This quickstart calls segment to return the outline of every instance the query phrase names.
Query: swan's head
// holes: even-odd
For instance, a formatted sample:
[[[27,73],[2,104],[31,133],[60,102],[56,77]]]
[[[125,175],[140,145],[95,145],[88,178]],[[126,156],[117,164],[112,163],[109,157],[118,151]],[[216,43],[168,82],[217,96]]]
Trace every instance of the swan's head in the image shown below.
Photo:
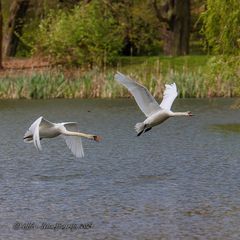
[[[102,140],[103,139],[99,136],[95,135],[93,136],[93,140],[98,142]]]
[[[194,116],[194,113],[193,115],[191,111],[188,111],[187,114],[189,116]]]
[[[33,140],[33,136],[32,132],[28,130],[24,135],[23,140],[24,138],[24,142],[32,142]]]

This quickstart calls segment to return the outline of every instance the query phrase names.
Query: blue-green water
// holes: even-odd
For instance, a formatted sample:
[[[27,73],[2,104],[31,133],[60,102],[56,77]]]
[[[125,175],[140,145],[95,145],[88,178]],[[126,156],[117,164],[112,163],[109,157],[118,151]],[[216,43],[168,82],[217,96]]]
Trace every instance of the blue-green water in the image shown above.
[[[190,118],[172,118],[138,138],[133,128],[136,122],[142,121],[144,117],[132,99],[122,99],[120,100],[78,100],[0,101],[0,112],[1,135],[0,142],[0,239],[127,239],[152,239],[240,239],[240,133],[231,129],[228,132],[227,126],[240,123],[240,111],[230,109],[233,99],[199,100],[177,100],[172,108],[177,111],[191,110],[197,116]],[[22,140],[23,135],[33,121],[41,115],[54,122],[76,121],[80,123],[82,132],[95,133],[103,136],[103,141],[99,143],[83,140],[85,155],[84,159],[76,159],[67,148],[61,137],[42,141],[43,151],[39,154],[32,144],[25,144]],[[52,225],[57,224],[92,224],[90,229],[63,230],[41,229],[42,223]],[[27,229],[12,229],[15,222],[35,224]]]

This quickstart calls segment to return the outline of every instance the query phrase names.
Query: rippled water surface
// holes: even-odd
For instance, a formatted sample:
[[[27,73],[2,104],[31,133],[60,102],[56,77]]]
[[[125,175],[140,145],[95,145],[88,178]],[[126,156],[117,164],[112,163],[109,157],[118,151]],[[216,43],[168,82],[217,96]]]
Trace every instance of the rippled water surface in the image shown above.
[[[57,100],[35,101],[0,101],[0,112],[1,135],[0,142],[0,231],[0,239],[122,239],[145,239],[240,239],[240,134],[239,130],[240,118],[240,111],[230,109],[235,99],[197,100],[177,100],[172,108],[177,111],[190,110],[197,115],[191,118],[173,118],[143,135],[137,138],[133,128],[136,122],[142,121],[144,117],[132,99],[122,99],[120,100]],[[61,137],[42,141],[43,151],[39,154],[32,144],[26,144],[21,140],[25,131],[35,119],[42,115],[53,122],[70,121],[79,121],[83,132],[95,133],[103,136],[103,142],[97,143],[83,139],[85,154],[84,159],[76,159],[67,148]],[[91,224],[89,229],[62,230],[42,229],[12,229],[16,222],[33,224],[40,227],[43,222],[50,225],[59,224]]]

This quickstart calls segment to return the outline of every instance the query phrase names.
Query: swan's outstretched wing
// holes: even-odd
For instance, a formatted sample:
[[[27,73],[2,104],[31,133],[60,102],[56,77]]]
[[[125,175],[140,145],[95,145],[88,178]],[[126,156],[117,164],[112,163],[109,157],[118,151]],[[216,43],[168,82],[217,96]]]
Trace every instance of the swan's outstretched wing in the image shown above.
[[[76,136],[72,136],[62,135],[65,140],[67,145],[73,154],[78,158],[84,157],[84,153],[82,143],[81,137]],[[63,125],[68,131],[77,132],[79,131],[78,124],[74,122],[66,122],[68,123],[63,123]]]
[[[31,133],[33,137],[33,142],[35,146],[39,151],[42,150],[39,133],[40,127],[43,128],[49,128],[54,126],[54,124],[45,119],[41,116],[31,125],[29,129],[26,133],[25,135]]]
[[[38,119],[34,121],[34,123],[30,126],[29,130],[32,134],[33,138],[33,142],[38,151],[42,150],[40,142],[39,131],[39,126],[43,118],[44,117],[39,117]]]
[[[165,90],[163,95],[163,99],[160,105],[161,108],[163,109],[170,110],[173,103],[178,94],[177,92],[177,88],[175,83],[171,84],[166,84],[165,86]]]
[[[118,71],[115,75],[115,80],[126,87],[131,93],[134,97],[139,107],[146,116],[148,117],[161,109],[157,102],[154,98],[145,87],[134,81],[128,77],[123,74],[119,72]]]
[[[32,131],[30,132],[34,133],[35,128],[38,123],[41,124],[41,127],[49,128],[54,126],[54,123],[51,122],[47,120],[41,116],[42,117],[40,117],[30,126],[29,131]]]

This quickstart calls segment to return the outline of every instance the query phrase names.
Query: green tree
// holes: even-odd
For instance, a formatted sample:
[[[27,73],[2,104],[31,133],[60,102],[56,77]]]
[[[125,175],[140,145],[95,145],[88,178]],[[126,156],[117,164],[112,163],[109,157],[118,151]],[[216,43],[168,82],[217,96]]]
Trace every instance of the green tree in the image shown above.
[[[214,53],[223,54],[235,54],[233,55],[239,54],[240,46],[240,4],[239,0],[207,0],[207,10],[202,14],[203,22],[203,26],[202,31],[205,36],[206,40],[206,46],[213,50]]]
[[[128,1],[124,0],[117,1],[111,0],[106,0],[114,11],[119,23],[124,25],[124,45],[123,54],[147,54],[155,53],[159,54],[163,44],[163,52],[168,55],[184,55],[189,53],[190,23],[190,0],[132,0]]]
[[[202,15],[203,22],[203,26],[202,31],[205,37],[206,41],[205,45],[210,51],[216,55],[211,58],[208,65],[209,68],[207,72],[207,76],[210,80],[209,82],[214,84],[219,87],[218,92],[221,95],[221,87],[227,85],[230,90],[228,95],[230,96],[239,94],[240,92],[239,86],[240,72],[240,9],[239,0],[207,0],[206,11]]]
[[[2,54],[3,56],[2,52],[3,36],[3,21],[2,6],[2,1],[0,0],[0,69],[4,68],[3,67],[2,62]]]
[[[73,64],[78,64],[82,65],[87,64],[91,65],[95,64],[102,66],[114,60],[114,58],[122,47],[122,35],[121,30],[118,26],[111,13],[105,5],[95,0],[87,4],[85,3],[81,3],[68,12],[62,10],[52,11],[45,20],[44,19],[40,25],[40,31],[37,37],[37,42],[35,50],[38,52],[44,52],[53,57],[59,62],[63,62]]]
[[[150,1],[142,0],[104,0],[104,2],[112,13],[114,18],[118,24],[118,28],[121,28],[124,40],[122,52],[123,55],[141,55],[158,54],[161,47],[160,37],[159,24],[153,12]]]

